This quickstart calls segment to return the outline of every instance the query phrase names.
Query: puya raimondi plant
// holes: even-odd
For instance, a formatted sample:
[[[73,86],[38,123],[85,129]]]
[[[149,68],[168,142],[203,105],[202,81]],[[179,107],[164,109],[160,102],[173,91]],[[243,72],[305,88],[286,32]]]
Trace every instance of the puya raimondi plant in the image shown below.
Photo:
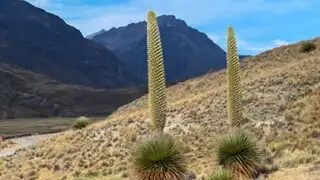
[[[165,91],[166,85],[164,68],[163,57],[160,35],[156,16],[154,12],[150,11],[147,18],[147,44],[148,66],[148,99],[151,122],[153,127],[156,132],[162,133],[166,123],[166,93]]]
[[[164,69],[161,45],[159,30],[155,13],[152,11],[148,11],[147,28],[147,36],[148,58],[148,65],[149,107],[153,129],[156,133],[152,134],[147,140],[139,142],[134,147],[132,154],[133,160],[133,168],[136,179],[141,180],[185,180],[187,169],[186,171],[185,158],[181,146],[170,136],[163,133],[163,131],[166,121],[166,115],[165,80]]]
[[[227,94],[228,100],[227,99],[228,117],[228,123],[232,125],[239,125],[243,123],[244,119],[242,114],[243,110],[242,104],[241,99],[242,101],[242,91],[241,87],[240,70],[240,64],[239,57],[237,54],[237,48],[236,41],[233,28],[229,27],[227,31],[227,80],[228,90]]]

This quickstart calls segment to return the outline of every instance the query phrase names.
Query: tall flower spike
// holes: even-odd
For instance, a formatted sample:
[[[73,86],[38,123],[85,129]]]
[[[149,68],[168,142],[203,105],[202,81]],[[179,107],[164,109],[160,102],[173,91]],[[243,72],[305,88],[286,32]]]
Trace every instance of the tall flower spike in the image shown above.
[[[227,79],[228,85],[228,123],[232,125],[240,125],[244,119],[243,120],[242,113],[241,94],[242,94],[241,90],[240,73],[240,65],[239,58],[237,54],[237,50],[236,41],[233,29],[232,27],[229,27],[227,33],[227,71],[228,81]]]
[[[163,57],[160,35],[158,26],[157,21],[156,15],[153,11],[149,11],[147,18],[147,45],[148,53],[147,51],[148,57],[148,99],[150,115],[153,127],[156,132],[162,133],[166,123],[166,98],[165,89],[166,87],[164,70]]]

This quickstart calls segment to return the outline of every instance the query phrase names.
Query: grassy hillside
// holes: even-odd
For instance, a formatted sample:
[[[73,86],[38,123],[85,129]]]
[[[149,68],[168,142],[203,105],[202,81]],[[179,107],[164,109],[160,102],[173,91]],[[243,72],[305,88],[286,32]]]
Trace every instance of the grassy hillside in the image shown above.
[[[301,43],[282,47],[265,52],[242,62],[242,83],[244,87],[244,116],[250,121],[245,125],[247,130],[255,133],[264,149],[264,161],[265,166],[275,171],[267,178],[272,180],[281,179],[301,179],[316,180],[320,174],[320,38],[311,40],[317,45],[317,49],[308,53],[299,52]],[[67,132],[56,136],[31,148],[19,152],[14,156],[1,159],[0,166],[0,179],[89,179],[130,179],[130,160],[129,151],[133,144],[148,132],[148,116],[146,96],[119,109],[103,122],[94,124],[83,130]],[[226,105],[226,75],[225,71],[213,73],[178,84],[167,89],[168,105],[168,121],[165,131],[184,143],[189,169],[197,174],[197,180],[206,177],[214,171],[215,167],[213,150],[216,138],[228,131]]]

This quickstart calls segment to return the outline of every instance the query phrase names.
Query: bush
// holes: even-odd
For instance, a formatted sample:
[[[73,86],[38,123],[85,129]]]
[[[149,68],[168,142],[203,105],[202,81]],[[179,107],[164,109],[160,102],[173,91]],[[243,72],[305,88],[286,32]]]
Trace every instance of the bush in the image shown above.
[[[184,156],[183,156],[181,147],[172,137],[167,135],[159,134],[160,135],[155,135],[148,139],[144,141],[138,143],[135,147],[132,154],[133,160],[133,168],[135,175],[138,180],[143,180],[147,179],[154,180],[177,180],[184,179],[187,173]]]
[[[312,51],[316,49],[316,45],[314,43],[310,42],[306,42],[302,43],[302,44],[300,48],[300,52],[306,53]]]
[[[221,168],[219,168],[215,171],[214,175],[210,176],[208,180],[233,180],[233,176],[231,172],[231,171],[224,169],[220,167]]]
[[[253,137],[246,133],[239,131],[234,132],[236,133],[229,134],[224,136],[219,139],[216,151],[217,160],[219,165],[226,169],[230,170],[235,176],[242,176],[250,178],[254,177],[259,174],[260,166],[260,161],[261,159],[260,154],[261,154],[257,144]]]
[[[90,123],[89,119],[87,117],[82,116],[78,118],[77,118],[74,124],[73,125],[73,129],[81,129],[87,127]]]

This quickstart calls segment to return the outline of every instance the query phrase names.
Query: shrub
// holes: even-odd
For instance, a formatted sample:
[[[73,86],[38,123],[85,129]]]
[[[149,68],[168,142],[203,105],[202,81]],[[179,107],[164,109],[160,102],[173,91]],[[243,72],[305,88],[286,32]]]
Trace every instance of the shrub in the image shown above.
[[[77,118],[74,124],[73,125],[73,129],[81,129],[87,127],[90,123],[89,119],[87,117],[82,116],[78,118]]]
[[[170,136],[162,134],[152,136],[149,139],[139,142],[135,147],[132,154],[133,160],[133,169],[138,180],[177,180],[184,179],[187,173],[185,162],[185,157],[183,156],[181,146]]]
[[[233,176],[231,171],[224,169],[220,167],[221,168],[219,168],[215,171],[214,175],[210,176],[208,180],[233,180]]]
[[[260,154],[261,154],[256,141],[253,137],[246,133],[239,131],[234,132],[236,133],[229,134],[222,137],[218,139],[218,143],[216,151],[217,160],[219,165],[226,169],[230,170],[236,176],[246,177],[251,178],[255,176],[259,173],[260,167],[260,161],[261,159]]]
[[[300,52],[306,53],[312,51],[316,49],[316,45],[314,43],[310,42],[305,42],[301,44],[300,48]]]

